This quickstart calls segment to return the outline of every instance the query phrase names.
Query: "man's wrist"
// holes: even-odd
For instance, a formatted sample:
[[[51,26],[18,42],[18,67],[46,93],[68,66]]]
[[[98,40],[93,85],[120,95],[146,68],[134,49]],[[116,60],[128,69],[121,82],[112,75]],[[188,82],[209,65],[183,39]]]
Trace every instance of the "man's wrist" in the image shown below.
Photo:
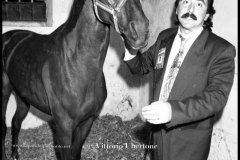
[[[126,61],[133,59],[136,55],[137,53],[137,51],[133,50],[135,51],[131,51],[131,54],[129,50],[125,48],[125,51],[123,60]]]
[[[171,121],[172,117],[172,107],[170,103],[168,102],[167,102],[169,105],[169,121]]]

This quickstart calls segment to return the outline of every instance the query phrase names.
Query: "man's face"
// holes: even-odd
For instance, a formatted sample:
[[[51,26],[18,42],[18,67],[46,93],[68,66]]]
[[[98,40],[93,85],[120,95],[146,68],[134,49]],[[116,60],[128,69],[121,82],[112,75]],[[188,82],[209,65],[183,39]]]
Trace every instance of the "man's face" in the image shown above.
[[[182,28],[187,30],[191,31],[195,29],[203,26],[204,21],[208,19],[209,14],[207,14],[208,0],[180,0],[178,6],[176,10],[176,13],[178,17],[178,19]]]

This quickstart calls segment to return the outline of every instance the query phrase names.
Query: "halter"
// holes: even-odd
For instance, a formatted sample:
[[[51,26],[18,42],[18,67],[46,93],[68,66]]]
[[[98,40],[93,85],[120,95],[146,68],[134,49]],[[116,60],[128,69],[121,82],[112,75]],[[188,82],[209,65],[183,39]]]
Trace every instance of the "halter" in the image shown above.
[[[98,19],[102,22],[103,22],[99,16],[98,11],[98,7],[99,7],[112,15],[113,17],[115,28],[115,29],[119,34],[120,32],[118,25],[118,22],[117,15],[120,11],[123,5],[125,4],[126,0],[121,0],[119,4],[114,8],[112,8],[104,4],[98,0],[93,0],[94,2],[94,7],[95,13]]]

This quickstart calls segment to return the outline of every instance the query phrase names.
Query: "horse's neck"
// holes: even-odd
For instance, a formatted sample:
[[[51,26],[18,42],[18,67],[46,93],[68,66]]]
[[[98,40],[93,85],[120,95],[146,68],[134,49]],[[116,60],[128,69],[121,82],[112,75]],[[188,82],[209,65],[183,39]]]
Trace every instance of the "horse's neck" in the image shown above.
[[[93,7],[92,0],[85,0],[85,3],[80,14],[78,18],[72,17],[71,16],[76,16],[76,14],[70,13],[70,17],[69,18],[66,23],[62,26],[59,32],[61,34],[62,46],[64,51],[63,54],[67,54],[67,55],[64,56],[69,56],[68,54],[81,54],[81,56],[73,56],[80,58],[80,61],[82,61],[82,57],[91,57],[92,60],[96,62],[96,58],[100,67],[102,67],[106,54],[110,36],[110,30],[109,26],[104,25],[97,20],[95,15],[94,12]],[[76,23],[70,21],[76,20]],[[77,11],[77,10],[73,8],[73,10]],[[75,3],[76,0],[73,2]]]

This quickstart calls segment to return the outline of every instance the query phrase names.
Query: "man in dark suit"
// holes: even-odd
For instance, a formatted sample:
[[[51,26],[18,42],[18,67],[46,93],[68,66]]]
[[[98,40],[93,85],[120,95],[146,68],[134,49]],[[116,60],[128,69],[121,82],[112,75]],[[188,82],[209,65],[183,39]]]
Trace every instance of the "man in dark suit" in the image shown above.
[[[151,144],[157,145],[157,149],[151,150],[151,158],[155,160],[207,160],[210,148],[211,139],[214,120],[214,116],[225,108],[233,82],[234,74],[234,58],[236,54],[235,47],[227,41],[211,32],[212,22],[212,18],[215,11],[213,7],[213,0],[176,0],[175,5],[177,18],[180,25],[176,28],[172,28],[162,31],[159,35],[154,45],[143,53],[129,49],[130,54],[126,51],[124,60],[132,73],[139,74],[146,74],[152,71],[154,72],[153,85],[154,83],[154,93],[153,100],[151,104],[142,108],[142,114],[146,121],[152,124],[151,140]]]

